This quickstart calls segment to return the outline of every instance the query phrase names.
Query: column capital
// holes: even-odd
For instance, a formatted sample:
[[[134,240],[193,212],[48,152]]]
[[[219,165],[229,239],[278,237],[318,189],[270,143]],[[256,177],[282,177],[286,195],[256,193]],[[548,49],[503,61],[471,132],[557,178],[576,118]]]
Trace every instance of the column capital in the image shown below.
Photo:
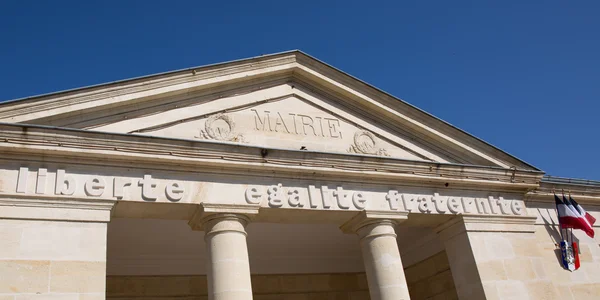
[[[79,197],[72,197],[41,195],[4,194],[0,196],[0,218],[9,219],[36,220],[69,221],[96,222],[109,223],[112,210],[117,201],[113,199],[96,198],[88,197],[83,198]]]
[[[464,232],[504,232],[527,233],[534,233],[535,231],[536,216],[527,216],[481,215],[460,215],[462,216],[457,216],[443,223],[434,229],[434,230],[442,240],[446,240]]]
[[[205,231],[205,226],[209,221],[226,218],[233,218],[238,219],[245,227],[253,217],[257,215],[259,211],[259,207],[255,205],[222,204],[210,203],[201,203],[193,215],[188,224],[194,231]]]
[[[408,219],[408,212],[386,211],[363,210],[357,214],[352,218],[342,225],[340,228],[344,233],[349,234],[353,234],[357,233],[362,228],[369,225],[380,224],[389,224],[394,226]]]

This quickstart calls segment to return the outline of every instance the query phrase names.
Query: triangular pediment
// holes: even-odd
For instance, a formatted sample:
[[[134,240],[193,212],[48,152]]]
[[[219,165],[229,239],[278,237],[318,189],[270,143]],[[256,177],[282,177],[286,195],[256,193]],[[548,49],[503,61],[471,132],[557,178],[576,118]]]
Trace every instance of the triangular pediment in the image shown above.
[[[300,52],[295,51],[280,54],[162,74],[115,83],[31,98],[0,104],[0,122],[27,123],[126,134],[145,135],[170,138],[224,142],[270,148],[378,156],[392,158],[435,162],[493,166],[506,168],[535,169],[527,164],[476,138],[410,105],[318,61]]]
[[[286,83],[281,85],[263,89],[241,95],[216,99],[205,103],[175,108],[146,116],[121,121],[94,128],[100,131],[128,133],[175,138],[231,142],[269,148],[375,155],[405,159],[435,161],[440,159],[433,153],[407,142],[407,138],[391,134],[383,130],[343,109],[337,108],[329,102],[302,91],[303,88]]]

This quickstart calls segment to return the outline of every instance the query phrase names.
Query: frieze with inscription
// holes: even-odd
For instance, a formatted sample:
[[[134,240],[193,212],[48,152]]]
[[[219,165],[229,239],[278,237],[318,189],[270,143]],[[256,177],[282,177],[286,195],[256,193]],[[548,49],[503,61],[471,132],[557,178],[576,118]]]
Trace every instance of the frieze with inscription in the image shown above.
[[[248,187],[245,192],[245,199],[248,204],[261,204],[273,208],[300,208],[332,210],[362,210],[367,208],[371,201],[381,203],[381,200],[387,202],[385,209],[392,211],[402,211],[415,213],[436,214],[475,214],[492,215],[496,214],[505,215],[525,215],[525,209],[521,200],[507,200],[502,197],[494,197],[490,196],[486,198],[474,197],[463,197],[441,196],[438,192],[431,195],[417,195],[402,193],[397,190],[389,190],[386,195],[381,195],[384,199],[374,199],[369,193],[361,191],[349,191],[340,186],[333,188],[325,185],[321,186],[309,185],[305,188],[291,187],[285,189],[281,183],[264,188],[259,186]]]
[[[54,175],[55,180],[49,180],[49,171],[45,168],[38,168],[35,179],[31,180],[29,174],[29,168],[22,166],[19,170],[16,189],[16,193],[27,193],[30,185],[35,187],[35,194],[51,194],[69,196],[73,196],[77,190],[80,190],[82,186],[86,196],[91,197],[101,197],[109,195],[117,199],[123,199],[132,186],[137,185],[141,190],[141,199],[148,201],[154,201],[163,195],[170,201],[175,202],[180,201],[183,197],[186,189],[183,183],[179,181],[170,181],[166,182],[152,178],[152,175],[146,174],[141,178],[137,180],[129,178],[101,176],[90,176],[82,183],[76,175],[68,174],[62,169],[57,169]]]
[[[93,173],[70,173],[61,168],[54,168],[52,173],[45,167],[34,169],[30,167],[20,167],[12,173],[13,179],[1,178],[5,182],[13,182],[12,191],[6,190],[2,192],[33,195],[52,195],[68,197],[82,197],[109,198],[125,201],[149,201],[194,203],[227,201],[225,203],[255,205],[266,208],[277,209],[281,208],[294,209],[351,211],[370,210],[406,212],[424,214],[525,215],[525,207],[523,201],[510,194],[504,195],[496,194],[492,196],[483,192],[463,191],[451,191],[446,195],[435,190],[415,187],[407,189],[381,189],[372,187],[366,191],[333,183],[325,184],[315,184],[308,181],[271,184],[246,185],[248,178],[232,179],[224,176],[220,181],[213,176],[206,175],[196,178],[186,177],[182,180],[173,180],[164,174],[157,179],[151,174],[136,171],[133,176],[124,176],[97,175]]]

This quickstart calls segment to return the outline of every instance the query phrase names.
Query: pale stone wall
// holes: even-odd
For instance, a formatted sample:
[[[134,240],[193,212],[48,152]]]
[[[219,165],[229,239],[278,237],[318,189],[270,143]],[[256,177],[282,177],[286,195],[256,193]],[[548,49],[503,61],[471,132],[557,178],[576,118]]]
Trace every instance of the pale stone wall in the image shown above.
[[[487,299],[558,299],[558,294],[551,280],[543,271],[544,267],[548,262],[543,259],[537,249],[537,243],[536,236],[532,233],[508,232],[469,232],[468,236],[472,249],[477,271]],[[459,251],[453,255],[462,255]],[[466,261],[462,263],[474,263]]]
[[[501,299],[517,299],[521,300],[548,299],[557,299],[557,292],[551,280],[542,272],[544,262],[537,248],[537,242],[534,225],[536,217],[485,219],[463,216],[463,221],[452,221],[440,231],[440,236],[444,243],[458,296],[460,300]]]
[[[89,300],[104,299],[105,293],[106,261],[106,248],[107,228],[106,223],[47,221],[0,219],[0,300],[49,299],[59,300],[84,299]]]
[[[521,300],[584,299],[597,299],[600,294],[600,250],[598,243],[581,232],[574,232],[579,240],[581,251],[581,268],[573,273],[562,268],[559,247],[555,244],[559,241],[557,228],[550,225],[539,224],[521,228],[512,225],[504,224],[495,229],[486,226],[472,227],[463,224],[467,229],[457,234],[445,238],[445,245],[457,290],[460,299],[517,299]]]
[[[430,299],[451,300],[458,299],[446,252],[442,251],[424,260],[410,266],[405,269],[405,273],[410,294],[411,300],[421,300]]]
[[[252,275],[253,299],[258,300],[283,300],[287,299],[294,300],[306,299],[341,300],[370,300],[366,277],[364,273],[341,273],[339,274]],[[203,300],[208,299],[207,281],[206,276],[107,276],[107,299],[120,300],[127,300],[132,299],[139,300],[176,299]]]
[[[580,251],[579,257],[581,265],[579,269],[573,272],[570,272],[563,269],[560,263],[561,255],[555,242],[559,239],[558,227],[547,225],[536,225],[536,234],[537,249],[543,262],[537,270],[542,278],[550,280],[553,284],[557,295],[560,295],[560,299],[570,300],[593,299],[598,299],[600,294],[600,240],[598,237],[600,228],[596,228],[596,238],[592,239],[581,231],[574,231],[575,240],[578,240]]]
[[[556,210],[553,202],[539,202],[531,201],[528,205],[528,214],[536,216],[535,233],[535,248],[528,250],[538,254],[543,263],[536,270],[541,278],[552,281],[553,286],[552,291],[562,299],[572,300],[589,299],[598,299],[600,294],[600,223],[597,222],[595,227],[596,235],[595,239],[590,238],[582,230],[573,230],[573,239],[578,242],[580,252],[579,256],[581,265],[579,269],[573,272],[565,271],[561,264],[561,256],[558,244],[560,240]],[[588,212],[595,215],[598,219],[600,207],[586,203],[584,205]]]

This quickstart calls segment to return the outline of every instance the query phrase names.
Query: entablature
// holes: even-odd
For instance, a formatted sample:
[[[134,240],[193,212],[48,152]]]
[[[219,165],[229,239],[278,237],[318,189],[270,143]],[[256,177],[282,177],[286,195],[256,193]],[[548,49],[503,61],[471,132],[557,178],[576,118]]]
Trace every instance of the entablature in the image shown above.
[[[201,168],[203,172],[208,172],[257,176],[320,179],[324,178],[348,182],[374,182],[381,184],[394,184],[492,190],[503,190],[525,192],[537,188],[543,173],[539,171],[512,169],[497,167],[448,164],[423,161],[416,161],[366,155],[344,154],[264,148],[225,142],[199,141],[86,131],[82,130],[53,128],[42,126],[14,124],[0,124],[0,149],[6,159],[10,156],[22,159],[25,154],[33,159],[43,157],[44,161],[78,162],[82,164],[96,164],[120,166],[128,165],[140,167],[187,170],[197,170]]]

